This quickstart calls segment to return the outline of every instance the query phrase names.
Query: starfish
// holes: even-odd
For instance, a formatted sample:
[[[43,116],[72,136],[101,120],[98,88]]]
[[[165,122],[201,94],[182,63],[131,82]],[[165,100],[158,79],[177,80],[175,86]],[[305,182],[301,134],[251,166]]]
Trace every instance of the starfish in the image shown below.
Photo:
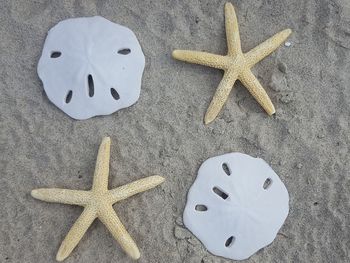
[[[83,206],[84,210],[72,227],[63,241],[58,251],[56,258],[59,262],[68,257],[71,252],[77,245],[89,227],[97,217],[98,217],[119,243],[124,250],[131,258],[136,259],[140,258],[140,253],[136,244],[123,225],[113,208],[112,205],[119,201],[123,200],[138,193],[148,190],[162,183],[165,179],[160,176],[150,176],[116,188],[108,191],[109,160],[110,158],[110,137],[105,137],[100,145],[97,158],[92,189],[88,191],[51,188],[33,189],[30,194],[35,198],[43,201]]]
[[[275,50],[280,44],[284,42],[291,33],[291,29],[286,29],[276,34],[247,53],[242,53],[237,19],[233,5],[230,3],[225,3],[225,25],[228,50],[228,54],[225,56],[203,52],[183,50],[174,50],[172,54],[173,58],[187,62],[203,65],[224,70],[224,75],[215,93],[207,111],[204,120],[205,124],[208,124],[216,118],[226,101],[234,84],[237,79],[245,86],[251,94],[270,116],[275,113],[275,109],[270,99],[258,80],[251,71],[252,67]]]

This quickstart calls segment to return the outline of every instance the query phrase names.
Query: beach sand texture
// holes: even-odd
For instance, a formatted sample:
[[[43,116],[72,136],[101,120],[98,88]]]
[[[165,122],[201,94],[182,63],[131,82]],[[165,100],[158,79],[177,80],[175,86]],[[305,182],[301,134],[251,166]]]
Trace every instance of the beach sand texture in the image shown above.
[[[346,0],[261,0],[231,1],[235,6],[241,33],[242,49],[246,52],[274,34],[286,28],[292,28],[289,47],[283,45],[253,69],[276,107],[276,114],[270,118],[242,85],[237,82],[218,118],[208,126],[203,125],[203,118],[223,73],[219,70],[174,60],[170,53],[175,49],[200,50],[218,54],[226,53],[226,42],[224,24],[224,1],[136,1],[23,1],[0,1],[0,201],[0,262],[20,262],[41,263],[54,262],[57,251],[65,236],[82,211],[80,207],[42,202],[31,198],[30,191],[35,188],[48,187],[86,189],[91,187],[97,151],[102,138],[109,135],[112,139],[110,177],[110,189],[156,173],[167,180],[158,187],[123,201],[114,207],[128,231],[138,245],[141,253],[140,262],[158,263],[169,262],[203,263],[232,261],[211,255],[195,237],[183,227],[182,216],[187,192],[194,180],[201,163],[208,158],[230,152],[241,152],[265,159],[285,183],[290,195],[290,214],[274,242],[251,257],[245,262],[349,262],[350,254],[350,44],[350,2]],[[141,43],[146,59],[140,100],[134,106],[105,117],[97,117],[84,121],[73,120],[53,105],[46,97],[36,71],[37,65],[48,30],[58,22],[66,18],[99,15],[132,29]],[[132,262],[100,221],[95,221],[66,262]]]

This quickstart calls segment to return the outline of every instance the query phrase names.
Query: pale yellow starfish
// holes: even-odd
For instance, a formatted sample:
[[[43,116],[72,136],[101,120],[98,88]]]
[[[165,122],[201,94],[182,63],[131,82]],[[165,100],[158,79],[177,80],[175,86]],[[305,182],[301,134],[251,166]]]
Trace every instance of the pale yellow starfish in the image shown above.
[[[66,204],[83,206],[84,210],[72,227],[63,241],[56,256],[57,261],[61,261],[68,257],[69,255],[76,246],[95,219],[99,218],[119,243],[124,250],[132,259],[137,259],[141,256],[138,248],[134,241],[128,233],[113,208],[112,205],[119,201],[152,188],[162,183],[165,179],[159,176],[150,176],[116,188],[108,191],[109,160],[110,158],[110,137],[105,137],[101,144],[98,153],[93,181],[92,189],[88,191],[51,188],[45,189],[46,188],[32,190],[31,194],[34,198],[49,202],[53,202]]]
[[[176,59],[184,61],[203,65],[224,70],[224,75],[209,106],[204,119],[205,124],[212,122],[217,116],[225,103],[236,80],[240,80],[242,83],[269,115],[275,114],[275,109],[270,99],[258,80],[251,71],[252,67],[275,50],[280,44],[284,42],[291,33],[290,29],[283,30],[248,52],[242,53],[237,18],[232,3],[225,3],[225,22],[228,53],[226,56],[218,55],[204,52],[181,50],[174,50],[172,56]]]

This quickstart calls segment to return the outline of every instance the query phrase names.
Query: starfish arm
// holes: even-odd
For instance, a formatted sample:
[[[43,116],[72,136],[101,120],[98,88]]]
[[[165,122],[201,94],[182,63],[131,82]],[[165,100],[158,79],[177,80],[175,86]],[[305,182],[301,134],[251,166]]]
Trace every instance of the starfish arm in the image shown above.
[[[228,59],[224,56],[209,53],[205,52],[196,51],[184,50],[174,50],[172,54],[173,58],[183,61],[191,63],[198,64],[211,67],[213,68],[222,69],[226,69],[228,65]]]
[[[49,188],[42,188],[40,189],[35,189],[31,191],[31,193],[32,197],[43,201],[50,202],[66,204],[75,205],[85,206],[89,201],[90,199],[90,194],[88,191],[74,190],[65,189]]]
[[[246,59],[247,63],[247,66],[250,68],[270,54],[280,46],[288,37],[291,33],[291,29],[286,29],[276,34],[262,43],[245,54],[244,55]]]
[[[164,182],[165,180],[163,177],[159,176],[150,176],[133,182],[122,186],[111,190],[109,191],[112,197],[112,202],[115,203],[121,200],[123,200],[138,193],[143,192],[150,189],[155,187],[160,184]]]
[[[225,22],[226,34],[228,50],[228,54],[231,56],[235,56],[237,54],[242,52],[241,49],[241,43],[240,39],[238,23],[234,7],[231,3],[226,3],[225,6]]]
[[[94,175],[93,182],[93,191],[103,190],[107,190],[108,184],[109,167],[110,153],[110,147],[111,141],[109,137],[104,137],[106,138],[103,138],[102,142],[99,148]]]
[[[242,83],[248,90],[251,94],[263,108],[269,115],[271,115],[275,113],[275,108],[266,92],[258,80],[253,74],[250,70],[246,70],[239,75],[239,79]]]
[[[107,228],[123,249],[130,257],[136,260],[140,257],[140,253],[138,248],[136,244],[123,225],[116,213],[113,209],[112,206],[106,206],[100,209],[98,216],[101,221]]]
[[[217,116],[221,110],[223,106],[227,100],[229,95],[238,76],[237,72],[236,72],[232,70],[227,70],[224,74],[223,78],[220,83],[217,89],[207,110],[204,120],[205,124],[208,124],[214,120]]]
[[[62,261],[70,255],[70,254],[77,245],[89,227],[95,219],[96,217],[96,212],[93,208],[87,207],[86,207],[81,214],[72,227],[69,231],[62,243],[59,249],[56,257],[57,261]]]

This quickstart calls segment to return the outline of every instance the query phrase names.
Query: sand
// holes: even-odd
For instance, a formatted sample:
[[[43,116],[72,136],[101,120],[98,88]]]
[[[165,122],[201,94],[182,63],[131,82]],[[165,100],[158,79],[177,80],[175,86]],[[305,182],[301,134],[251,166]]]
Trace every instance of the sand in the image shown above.
[[[240,26],[243,51],[247,51],[282,29],[289,27],[293,29],[289,47],[284,46],[253,68],[278,110],[274,117],[269,117],[241,84],[236,84],[219,118],[208,126],[203,126],[203,117],[222,75],[222,71],[175,61],[170,57],[174,48],[203,50],[224,55],[226,51],[223,8],[225,1],[27,1],[0,1],[0,174],[0,262],[28,262],[41,263],[54,262],[59,245],[82,210],[78,207],[40,202],[30,197],[31,189],[41,187],[57,187],[87,189],[91,186],[95,159],[102,136],[112,137],[110,188],[156,173],[166,178],[166,182],[159,187],[118,203],[115,207],[129,232],[133,236],[141,251],[141,262],[232,262],[209,254],[200,242],[184,228],[181,218],[185,204],[187,191],[193,182],[200,164],[209,157],[235,151],[261,157],[271,165],[288,188],[290,196],[290,214],[274,242],[251,257],[247,262],[349,262],[350,254],[350,152],[350,116],[350,4],[348,0],[321,1],[317,0],[234,1]],[[58,22],[65,18],[98,15],[131,28],[138,37],[146,57],[141,96],[137,104],[106,117],[97,117],[84,121],[75,121],[54,106],[47,98],[36,72],[37,63],[40,56],[47,31]],[[96,220],[66,262],[132,262],[121,249],[100,221]]]

